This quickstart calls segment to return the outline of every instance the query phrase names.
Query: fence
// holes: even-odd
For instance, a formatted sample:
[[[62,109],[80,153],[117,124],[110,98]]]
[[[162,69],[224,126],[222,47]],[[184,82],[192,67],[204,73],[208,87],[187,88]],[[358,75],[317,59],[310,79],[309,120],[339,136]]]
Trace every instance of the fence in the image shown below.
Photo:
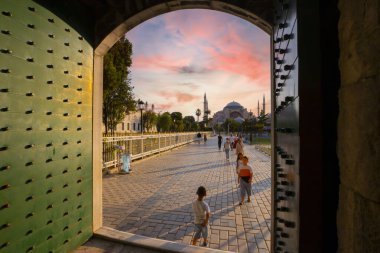
[[[188,133],[177,133],[163,134],[141,135],[118,135],[110,137],[108,136],[103,137],[103,168],[114,167],[118,165],[118,147],[122,147],[123,151],[131,155],[131,160],[134,160],[148,156],[172,149],[176,147],[190,143],[197,139],[195,131]],[[209,132],[201,132],[203,137],[203,133],[209,135]]]

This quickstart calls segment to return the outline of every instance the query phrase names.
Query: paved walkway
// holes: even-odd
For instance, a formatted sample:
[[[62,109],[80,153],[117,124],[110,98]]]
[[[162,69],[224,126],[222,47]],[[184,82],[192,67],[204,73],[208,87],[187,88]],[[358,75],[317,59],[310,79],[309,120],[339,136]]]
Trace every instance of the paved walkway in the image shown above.
[[[189,244],[193,236],[192,215],[191,203],[196,197],[195,193],[198,186],[202,185],[206,187],[208,196],[204,199],[209,203],[211,209],[209,247],[217,249],[239,252],[269,252],[270,244],[270,219],[271,197],[270,158],[257,150],[252,146],[246,146],[246,152],[254,169],[253,196],[253,202],[239,206],[239,194],[235,169],[235,163],[226,161],[224,152],[217,150],[216,138],[210,138],[206,144],[193,143],[161,155],[132,164],[133,172],[128,175],[114,175],[104,178],[103,187],[104,225],[120,230],[141,235]],[[231,160],[236,161],[236,155],[233,155]]]

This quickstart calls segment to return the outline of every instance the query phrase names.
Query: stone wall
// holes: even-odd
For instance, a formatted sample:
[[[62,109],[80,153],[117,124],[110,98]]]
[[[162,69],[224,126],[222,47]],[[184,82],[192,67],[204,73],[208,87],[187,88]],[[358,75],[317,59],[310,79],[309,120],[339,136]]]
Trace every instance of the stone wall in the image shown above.
[[[380,0],[359,1],[339,0],[339,7],[341,14],[339,25],[341,84],[341,88],[339,96],[340,104],[340,113],[338,121],[338,153],[341,173],[340,198],[337,219],[339,243],[339,252],[379,252],[380,246],[380,106],[380,49],[379,45],[380,39]]]

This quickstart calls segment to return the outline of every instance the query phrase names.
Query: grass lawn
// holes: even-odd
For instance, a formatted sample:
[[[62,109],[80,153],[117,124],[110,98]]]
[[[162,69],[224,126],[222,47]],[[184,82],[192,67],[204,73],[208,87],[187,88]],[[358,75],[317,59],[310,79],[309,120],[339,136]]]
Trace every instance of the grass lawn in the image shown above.
[[[255,145],[257,149],[266,154],[269,156],[271,156],[271,138],[265,137],[253,137],[253,141],[249,144],[251,145]]]
[[[253,141],[249,144],[254,145],[270,145],[271,143],[271,138],[255,137],[253,137]]]

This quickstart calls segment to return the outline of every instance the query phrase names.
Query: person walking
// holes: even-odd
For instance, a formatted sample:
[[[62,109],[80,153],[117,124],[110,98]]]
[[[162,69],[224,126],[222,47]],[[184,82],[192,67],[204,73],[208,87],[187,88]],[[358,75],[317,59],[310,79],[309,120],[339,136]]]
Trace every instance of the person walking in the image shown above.
[[[193,211],[195,220],[194,221],[195,229],[194,227],[195,233],[194,237],[192,241],[192,245],[196,245],[198,240],[202,237],[203,237],[203,241],[202,246],[207,246],[208,230],[209,230],[208,225],[208,223],[210,215],[210,208],[208,204],[203,200],[206,195],[206,191],[205,187],[201,186],[200,186],[197,191],[196,193],[198,196],[197,200],[193,201],[192,206]]]
[[[202,135],[199,131],[197,134],[197,140],[198,144],[200,144],[202,136]]]
[[[236,166],[236,173],[239,174],[239,169],[243,164],[243,159],[244,155],[242,153],[238,153],[237,157]]]
[[[244,156],[244,146],[241,138],[240,137],[237,141],[236,146],[236,154],[239,155],[237,154],[242,153]]]
[[[226,156],[226,160],[229,161],[230,144],[229,138],[227,138],[224,144],[224,149]]]
[[[241,202],[238,204],[241,205],[244,203],[245,195],[249,195],[248,196],[247,202],[251,202],[252,188],[251,183],[252,185],[253,172],[251,166],[248,165],[248,157],[244,156],[242,161],[243,165],[239,167],[239,174],[238,183],[240,183],[240,186]]]
[[[204,135],[204,143],[208,142],[207,141],[207,137],[205,133]]]
[[[221,150],[222,140],[223,139],[221,135],[220,134],[219,132],[218,139],[218,146],[219,152]]]

